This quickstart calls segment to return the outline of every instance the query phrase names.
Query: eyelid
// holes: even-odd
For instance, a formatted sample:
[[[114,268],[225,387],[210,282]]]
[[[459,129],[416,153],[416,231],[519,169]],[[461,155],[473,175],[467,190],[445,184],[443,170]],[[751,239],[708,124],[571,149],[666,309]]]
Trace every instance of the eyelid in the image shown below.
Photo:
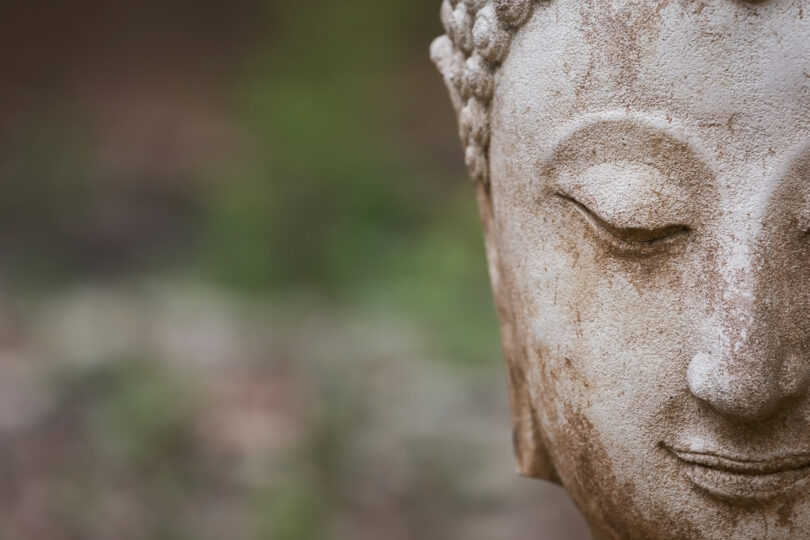
[[[611,224],[588,207],[572,197],[558,192],[557,196],[573,205],[583,216],[603,240],[621,251],[647,252],[655,250],[690,232],[690,227],[683,225],[677,224],[649,229],[641,227],[624,228],[615,226]]]

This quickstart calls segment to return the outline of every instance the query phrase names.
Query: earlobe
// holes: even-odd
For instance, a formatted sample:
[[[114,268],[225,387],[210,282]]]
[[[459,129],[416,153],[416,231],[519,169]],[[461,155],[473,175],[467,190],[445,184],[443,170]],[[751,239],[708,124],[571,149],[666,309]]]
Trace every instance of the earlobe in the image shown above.
[[[494,299],[499,319],[503,349],[507,367],[507,381],[509,388],[512,421],[514,450],[518,471],[523,476],[548,480],[559,484],[558,476],[547,451],[537,411],[532,401],[526,370],[526,360],[517,338],[508,279],[502,270],[502,263],[497,247],[494,214],[490,189],[491,185],[478,182],[476,188],[479,209],[484,228],[485,246]]]
[[[513,437],[513,446],[518,472],[523,476],[545,480],[560,484],[559,479],[546,448],[536,410],[532,404],[527,382],[521,361],[515,358],[510,358],[505,345],[504,348],[507,355],[508,380],[512,415]]]

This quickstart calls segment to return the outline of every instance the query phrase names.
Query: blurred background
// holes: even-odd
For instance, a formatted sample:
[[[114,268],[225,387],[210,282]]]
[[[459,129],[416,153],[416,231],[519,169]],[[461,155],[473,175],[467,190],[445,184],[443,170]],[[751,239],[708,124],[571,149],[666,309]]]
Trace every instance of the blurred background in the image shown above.
[[[585,539],[580,518],[561,489],[514,475],[506,387],[472,187],[466,177],[449,100],[428,58],[428,44],[440,32],[437,1],[142,0],[138,2],[75,0],[68,2],[11,1],[0,18],[0,490],[0,538],[15,540],[109,539],[294,540],[327,539]]]

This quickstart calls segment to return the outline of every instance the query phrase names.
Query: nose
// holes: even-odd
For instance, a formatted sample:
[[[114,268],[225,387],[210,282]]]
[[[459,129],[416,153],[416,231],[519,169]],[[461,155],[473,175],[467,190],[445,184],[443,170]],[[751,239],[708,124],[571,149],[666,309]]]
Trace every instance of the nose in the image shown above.
[[[809,327],[805,316],[807,304],[797,292],[797,282],[789,276],[781,275],[773,269],[751,264],[752,271],[741,271],[712,299],[713,313],[705,320],[700,345],[702,350],[691,359],[687,372],[687,385],[693,395],[721,414],[742,421],[754,422],[769,418],[785,409],[789,403],[806,394],[810,380],[806,345]]]
[[[766,222],[762,229],[746,237],[742,234],[732,242],[728,242],[729,251],[717,260],[719,264],[707,285],[705,318],[696,322],[701,326],[696,342],[697,350],[689,363],[686,375],[688,388],[693,395],[719,414],[744,422],[756,422],[771,418],[803,400],[810,384],[810,318],[806,316],[810,305],[810,292],[806,287],[808,272],[806,265],[797,263],[791,250],[784,249],[786,245],[781,232]]]
[[[790,355],[782,358],[761,356],[748,351],[740,354],[722,354],[698,353],[690,362],[687,373],[687,384],[692,394],[722,415],[746,422],[754,422],[768,419],[783,410],[791,400],[795,400],[807,391],[809,377],[806,363],[799,355]]]

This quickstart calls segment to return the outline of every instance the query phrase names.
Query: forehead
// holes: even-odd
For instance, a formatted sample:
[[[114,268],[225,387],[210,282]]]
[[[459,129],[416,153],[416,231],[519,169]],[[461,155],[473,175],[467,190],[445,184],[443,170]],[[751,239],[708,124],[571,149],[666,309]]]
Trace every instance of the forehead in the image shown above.
[[[534,15],[514,39],[510,53],[499,73],[493,105],[493,134],[535,156],[549,152],[561,133],[586,115],[608,111],[621,111],[672,123],[716,157],[720,168],[756,163],[764,167],[805,144],[810,133],[810,4],[805,0],[765,0],[757,3],[734,0],[669,0],[608,0],[602,1],[554,0],[540,5]]]

